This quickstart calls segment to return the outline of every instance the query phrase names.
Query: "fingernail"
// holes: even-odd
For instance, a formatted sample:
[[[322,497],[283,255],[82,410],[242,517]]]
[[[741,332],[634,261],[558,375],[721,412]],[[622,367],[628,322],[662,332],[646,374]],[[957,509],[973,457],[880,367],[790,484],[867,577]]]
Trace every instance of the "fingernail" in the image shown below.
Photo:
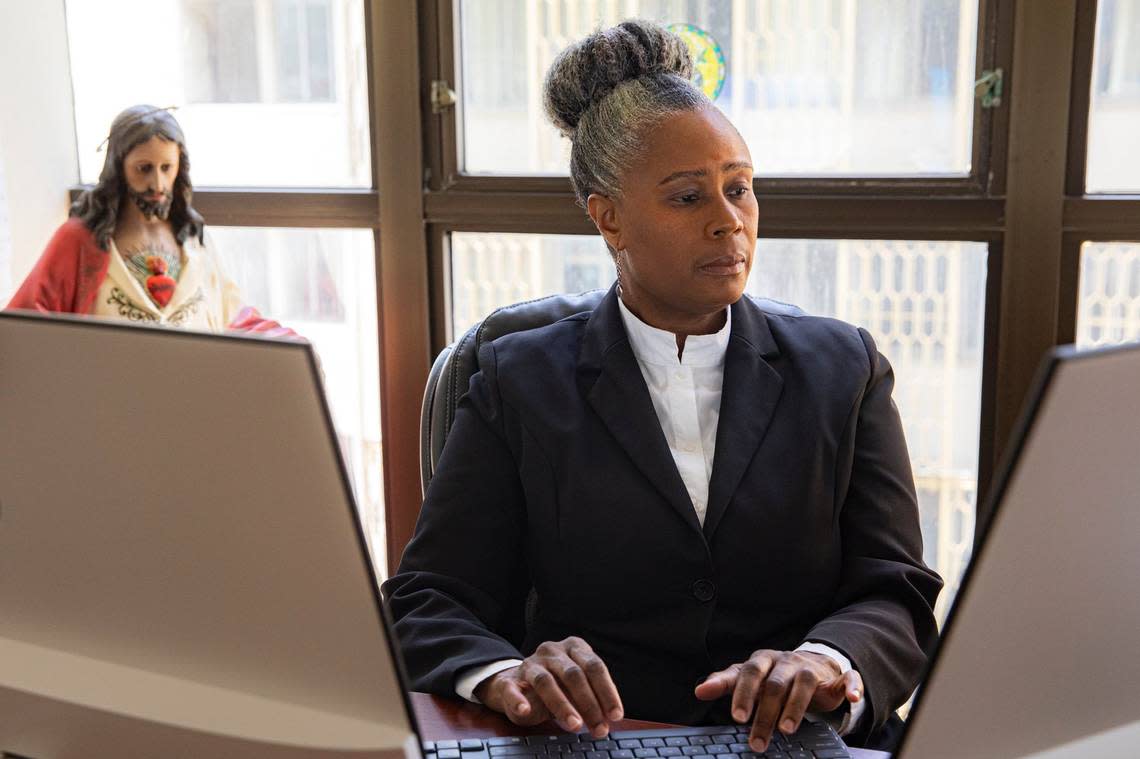
[[[789,719],[783,721],[781,728],[785,733],[790,733],[794,732],[795,726],[793,721]]]
[[[615,708],[609,713],[610,719],[615,720],[619,720],[623,718],[623,713],[621,709]]]
[[[521,714],[524,714],[529,711],[529,704],[523,700],[516,705],[516,711]]]
[[[750,741],[751,745],[756,752],[764,752],[767,746],[766,742],[760,738],[755,738]]]
[[[599,739],[603,738],[607,735],[608,731],[608,727],[603,723],[596,725],[590,730],[594,738]]]
[[[861,696],[861,692],[857,689],[851,692],[850,700],[855,701],[860,700]]]
[[[575,731],[581,727],[582,723],[580,719],[576,716],[572,716],[567,720],[567,724],[570,730]]]
[[[745,711],[741,709],[738,709],[733,712],[733,716],[736,721],[742,723],[747,720],[747,715]]]

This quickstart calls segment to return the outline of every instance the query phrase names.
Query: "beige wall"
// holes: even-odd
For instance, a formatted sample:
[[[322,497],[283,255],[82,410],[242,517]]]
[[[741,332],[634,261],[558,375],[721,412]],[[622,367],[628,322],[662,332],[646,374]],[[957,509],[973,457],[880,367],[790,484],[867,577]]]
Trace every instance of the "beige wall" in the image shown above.
[[[4,304],[38,257],[51,233],[67,217],[67,188],[78,181],[77,161],[68,50],[63,0],[0,0],[0,103],[0,159],[5,184],[9,225],[10,261],[0,263],[9,269],[0,279],[0,305]]]

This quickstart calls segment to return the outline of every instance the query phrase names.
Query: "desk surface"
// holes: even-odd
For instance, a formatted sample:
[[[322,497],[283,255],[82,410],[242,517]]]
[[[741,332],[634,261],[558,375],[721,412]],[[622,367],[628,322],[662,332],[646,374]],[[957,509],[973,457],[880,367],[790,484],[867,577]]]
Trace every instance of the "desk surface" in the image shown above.
[[[419,693],[412,693],[412,701],[424,740],[505,735],[548,734],[559,731],[557,727],[547,724],[529,728],[516,726],[500,714],[473,703]],[[614,724],[615,730],[636,730],[672,726],[659,723],[627,719]],[[849,749],[854,759],[888,759],[889,755],[883,752],[860,749]]]

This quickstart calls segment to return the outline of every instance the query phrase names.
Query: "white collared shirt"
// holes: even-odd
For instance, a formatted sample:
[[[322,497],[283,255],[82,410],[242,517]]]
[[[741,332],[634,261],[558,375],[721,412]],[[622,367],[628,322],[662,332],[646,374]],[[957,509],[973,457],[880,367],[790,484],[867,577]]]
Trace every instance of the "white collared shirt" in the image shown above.
[[[690,335],[686,337],[683,351],[679,358],[675,334],[646,324],[631,312],[619,298],[620,313],[634,353],[649,391],[660,425],[700,523],[704,525],[720,407],[725,356],[731,328],[731,311],[726,311],[725,325],[715,333],[707,335]]]
[[[679,357],[675,334],[649,325],[633,314],[619,297],[620,313],[631,347],[649,391],[654,408],[671,453],[702,527],[705,519],[721,400],[725,357],[731,332],[731,310],[727,308],[724,326],[714,334],[687,336]],[[476,702],[474,690],[485,678],[521,663],[518,659],[497,661],[473,668],[456,679],[456,692],[463,698]],[[804,642],[796,651],[820,653],[833,659],[844,674],[852,669],[849,659],[834,648],[818,642]],[[857,723],[865,708],[865,695],[852,707],[840,724],[832,724],[841,735],[849,733]],[[808,713],[807,719],[824,719],[820,716]]]

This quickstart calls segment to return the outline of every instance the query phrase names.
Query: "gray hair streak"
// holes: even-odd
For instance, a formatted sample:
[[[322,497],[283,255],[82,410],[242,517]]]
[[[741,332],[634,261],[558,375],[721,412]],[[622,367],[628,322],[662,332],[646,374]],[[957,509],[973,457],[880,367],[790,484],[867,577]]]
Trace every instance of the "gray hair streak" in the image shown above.
[[[693,64],[684,41],[655,22],[631,20],[594,33],[567,48],[552,63],[544,84],[544,104],[549,119],[571,142],[570,178],[579,204],[585,207],[588,196],[594,192],[613,197],[621,196],[620,183],[625,170],[643,155],[646,132],[670,113],[695,110],[711,105],[709,99],[689,80]]]

